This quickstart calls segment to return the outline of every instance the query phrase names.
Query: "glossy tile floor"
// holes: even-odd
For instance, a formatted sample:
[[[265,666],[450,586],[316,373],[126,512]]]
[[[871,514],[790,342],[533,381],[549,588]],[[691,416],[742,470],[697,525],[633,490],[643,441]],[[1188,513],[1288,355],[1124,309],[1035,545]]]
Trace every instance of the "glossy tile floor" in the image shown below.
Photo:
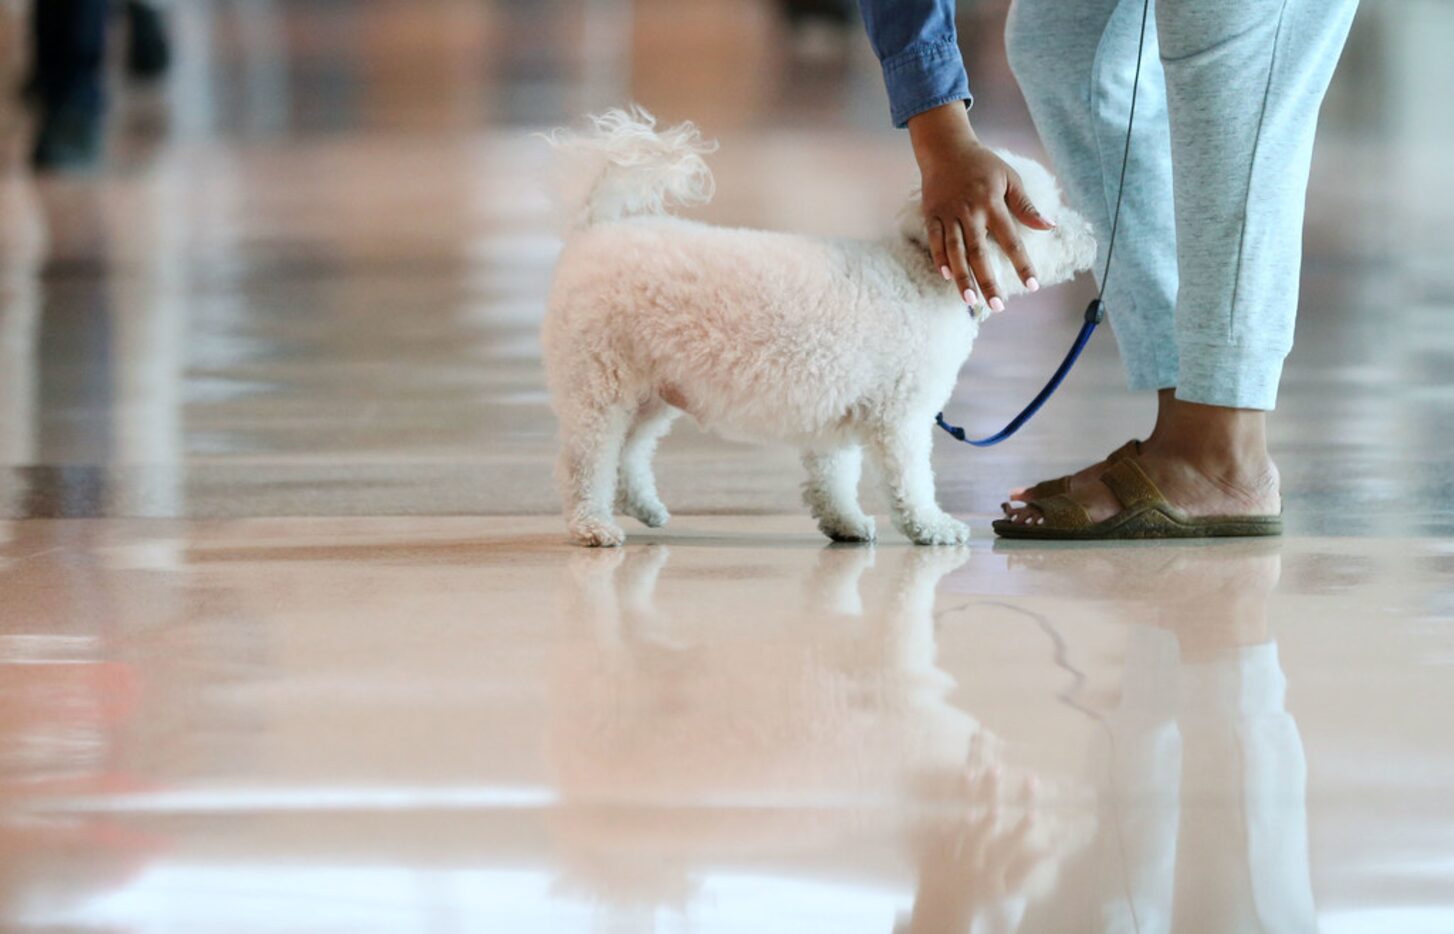
[[[531,132],[631,97],[722,137],[714,221],[869,236],[885,225],[914,174],[904,138],[887,127],[879,80],[862,42],[791,41],[774,8],[744,0],[482,3],[471,0],[178,2],[179,66],[162,89],[118,89],[106,168],[89,177],[32,179],[22,167],[28,117],[12,103],[0,109],[0,929],[132,931],[851,932],[1454,931],[1454,609],[1454,202],[1450,196],[1454,12],[1431,0],[1366,5],[1325,111],[1309,208],[1302,320],[1275,429],[1292,533],[1284,542],[1071,548],[994,544],[986,520],[1009,483],[1058,473],[1144,429],[1149,403],[1123,391],[1113,345],[1101,338],[1062,396],[1015,442],[986,453],[940,448],[941,499],[980,533],[968,549],[825,547],[798,508],[796,458],[676,431],[659,460],[673,525],[612,553],[567,548],[548,479],[553,445],[536,333],[555,249]],[[969,424],[991,425],[1031,395],[1072,335],[1085,285],[1027,298],[987,328],[954,402]],[[1024,150],[1035,144],[995,37],[1002,9],[964,6],[981,132]],[[24,27],[0,18],[7,49]]]

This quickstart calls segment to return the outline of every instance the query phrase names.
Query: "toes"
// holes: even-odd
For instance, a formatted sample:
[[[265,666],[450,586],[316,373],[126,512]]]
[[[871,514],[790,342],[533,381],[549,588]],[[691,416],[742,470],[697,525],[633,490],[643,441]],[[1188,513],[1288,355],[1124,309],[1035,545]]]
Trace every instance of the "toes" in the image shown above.
[[[1032,506],[1027,505],[1010,509],[1007,513],[1010,522],[1027,525],[1039,525],[1044,523],[1044,517],[1039,510]]]

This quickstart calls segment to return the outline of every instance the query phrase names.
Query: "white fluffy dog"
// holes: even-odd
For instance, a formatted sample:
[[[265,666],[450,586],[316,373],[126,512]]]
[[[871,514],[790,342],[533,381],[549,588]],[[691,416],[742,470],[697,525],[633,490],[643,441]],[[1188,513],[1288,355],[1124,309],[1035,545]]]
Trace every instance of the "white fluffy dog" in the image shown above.
[[[543,329],[545,364],[562,441],[559,476],[570,535],[583,545],[614,546],[625,541],[612,507],[656,528],[670,518],[657,493],[650,462],[658,442],[682,411],[704,427],[729,437],[790,444],[800,449],[808,475],[803,497],[822,531],[836,541],[869,541],[875,524],[860,508],[857,492],[864,447],[882,472],[896,528],[918,544],[965,542],[969,528],[937,506],[930,456],[934,416],[948,400],[984,313],[969,314],[953,283],[943,280],[926,247],[917,196],[906,206],[898,232],[878,241],[861,241],[717,227],[665,215],[667,203],[702,204],[712,196],[712,177],[701,155],[714,149],[689,123],[658,131],[650,114],[636,108],[596,116],[586,134],[557,131],[548,139],[569,157],[567,205],[573,216],[556,272]],[[1063,282],[1090,265],[1096,248],[1088,222],[1066,209],[1053,176],[1032,160],[1000,153],[1021,176],[1030,199],[1058,227],[1047,233],[1022,227],[1021,235],[1041,284]],[[1004,295],[1025,291],[1006,255],[992,247],[994,272]]]

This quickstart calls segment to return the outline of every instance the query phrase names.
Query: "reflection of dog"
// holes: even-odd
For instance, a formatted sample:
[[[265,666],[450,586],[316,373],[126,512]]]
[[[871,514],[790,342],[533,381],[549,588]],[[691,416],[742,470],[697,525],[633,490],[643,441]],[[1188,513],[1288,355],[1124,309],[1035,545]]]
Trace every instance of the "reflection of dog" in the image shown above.
[[[1069,847],[1072,830],[1055,809],[1038,809],[1036,797],[1052,786],[1005,762],[1003,744],[947,699],[955,683],[935,662],[934,613],[937,582],[968,558],[962,549],[903,550],[885,574],[875,571],[873,549],[824,549],[803,573],[806,611],[794,611],[792,598],[759,589],[746,602],[699,580],[693,606],[677,608],[655,595],[668,550],[657,546],[641,551],[583,553],[572,563],[571,614],[593,628],[590,642],[561,648],[555,671],[548,753],[562,798],[550,825],[573,885],[613,904],[682,904],[691,898],[696,875],[727,863],[836,861],[860,847],[875,852],[907,849],[918,876],[995,903],[1045,890]],[[920,919],[941,909],[935,904],[916,909]],[[695,573],[690,563],[675,570],[684,577]]]
[[[966,541],[968,530],[937,506],[929,457],[933,417],[948,398],[980,325],[929,258],[916,203],[909,205],[899,234],[871,243],[708,226],[663,215],[666,203],[704,203],[712,192],[711,176],[700,154],[711,149],[689,123],[657,132],[652,117],[639,110],[598,116],[589,135],[555,134],[551,140],[580,163],[578,190],[566,196],[576,214],[559,263],[544,329],[545,361],[563,442],[560,475],[570,533],[582,545],[617,545],[625,536],[612,517],[613,503],[648,526],[661,526],[669,517],[657,494],[650,464],[656,444],[683,410],[712,431],[752,440],[785,442],[801,449],[809,477],[804,497],[824,533],[838,541],[872,540],[875,526],[857,504],[857,485],[864,446],[882,469],[896,526],[918,544]],[[1020,175],[1031,200],[1059,226],[1053,231],[1019,230],[1038,277],[1045,284],[1061,283],[1091,264],[1095,248],[1088,223],[1065,208],[1053,177],[1033,161],[1001,153]],[[1000,284],[1012,293],[1024,290],[1006,255],[992,246],[989,259]]]

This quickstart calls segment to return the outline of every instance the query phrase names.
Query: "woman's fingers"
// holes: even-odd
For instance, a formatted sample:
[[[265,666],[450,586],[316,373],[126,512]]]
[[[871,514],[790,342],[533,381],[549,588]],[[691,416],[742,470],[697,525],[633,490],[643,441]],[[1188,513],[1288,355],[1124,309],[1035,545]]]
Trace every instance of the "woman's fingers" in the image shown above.
[[[967,213],[960,217],[959,225],[963,232],[966,256],[971,273],[979,285],[985,301],[992,311],[1001,312],[1004,308],[1003,298],[991,266],[985,224],[980,215]]]
[[[1014,217],[1029,227],[1040,230],[1050,230],[1055,228],[1055,223],[1044,217],[1034,205],[1025,191],[1022,181],[1017,174],[1011,173],[1009,179],[1004,202]]]
[[[945,228],[943,222],[937,217],[929,217],[926,222],[926,230],[929,246],[934,263],[946,280],[950,280],[952,276],[949,260],[945,245]]]
[[[974,280],[968,263],[962,229],[960,223],[949,223],[943,225],[945,229],[944,241],[948,256],[948,265],[958,288],[966,304],[973,308],[977,303],[977,297]]]
[[[1012,263],[1019,277],[1029,291],[1033,292],[1038,290],[1039,284],[1034,270],[1015,223],[1006,210],[990,214],[990,233],[998,243]]]

